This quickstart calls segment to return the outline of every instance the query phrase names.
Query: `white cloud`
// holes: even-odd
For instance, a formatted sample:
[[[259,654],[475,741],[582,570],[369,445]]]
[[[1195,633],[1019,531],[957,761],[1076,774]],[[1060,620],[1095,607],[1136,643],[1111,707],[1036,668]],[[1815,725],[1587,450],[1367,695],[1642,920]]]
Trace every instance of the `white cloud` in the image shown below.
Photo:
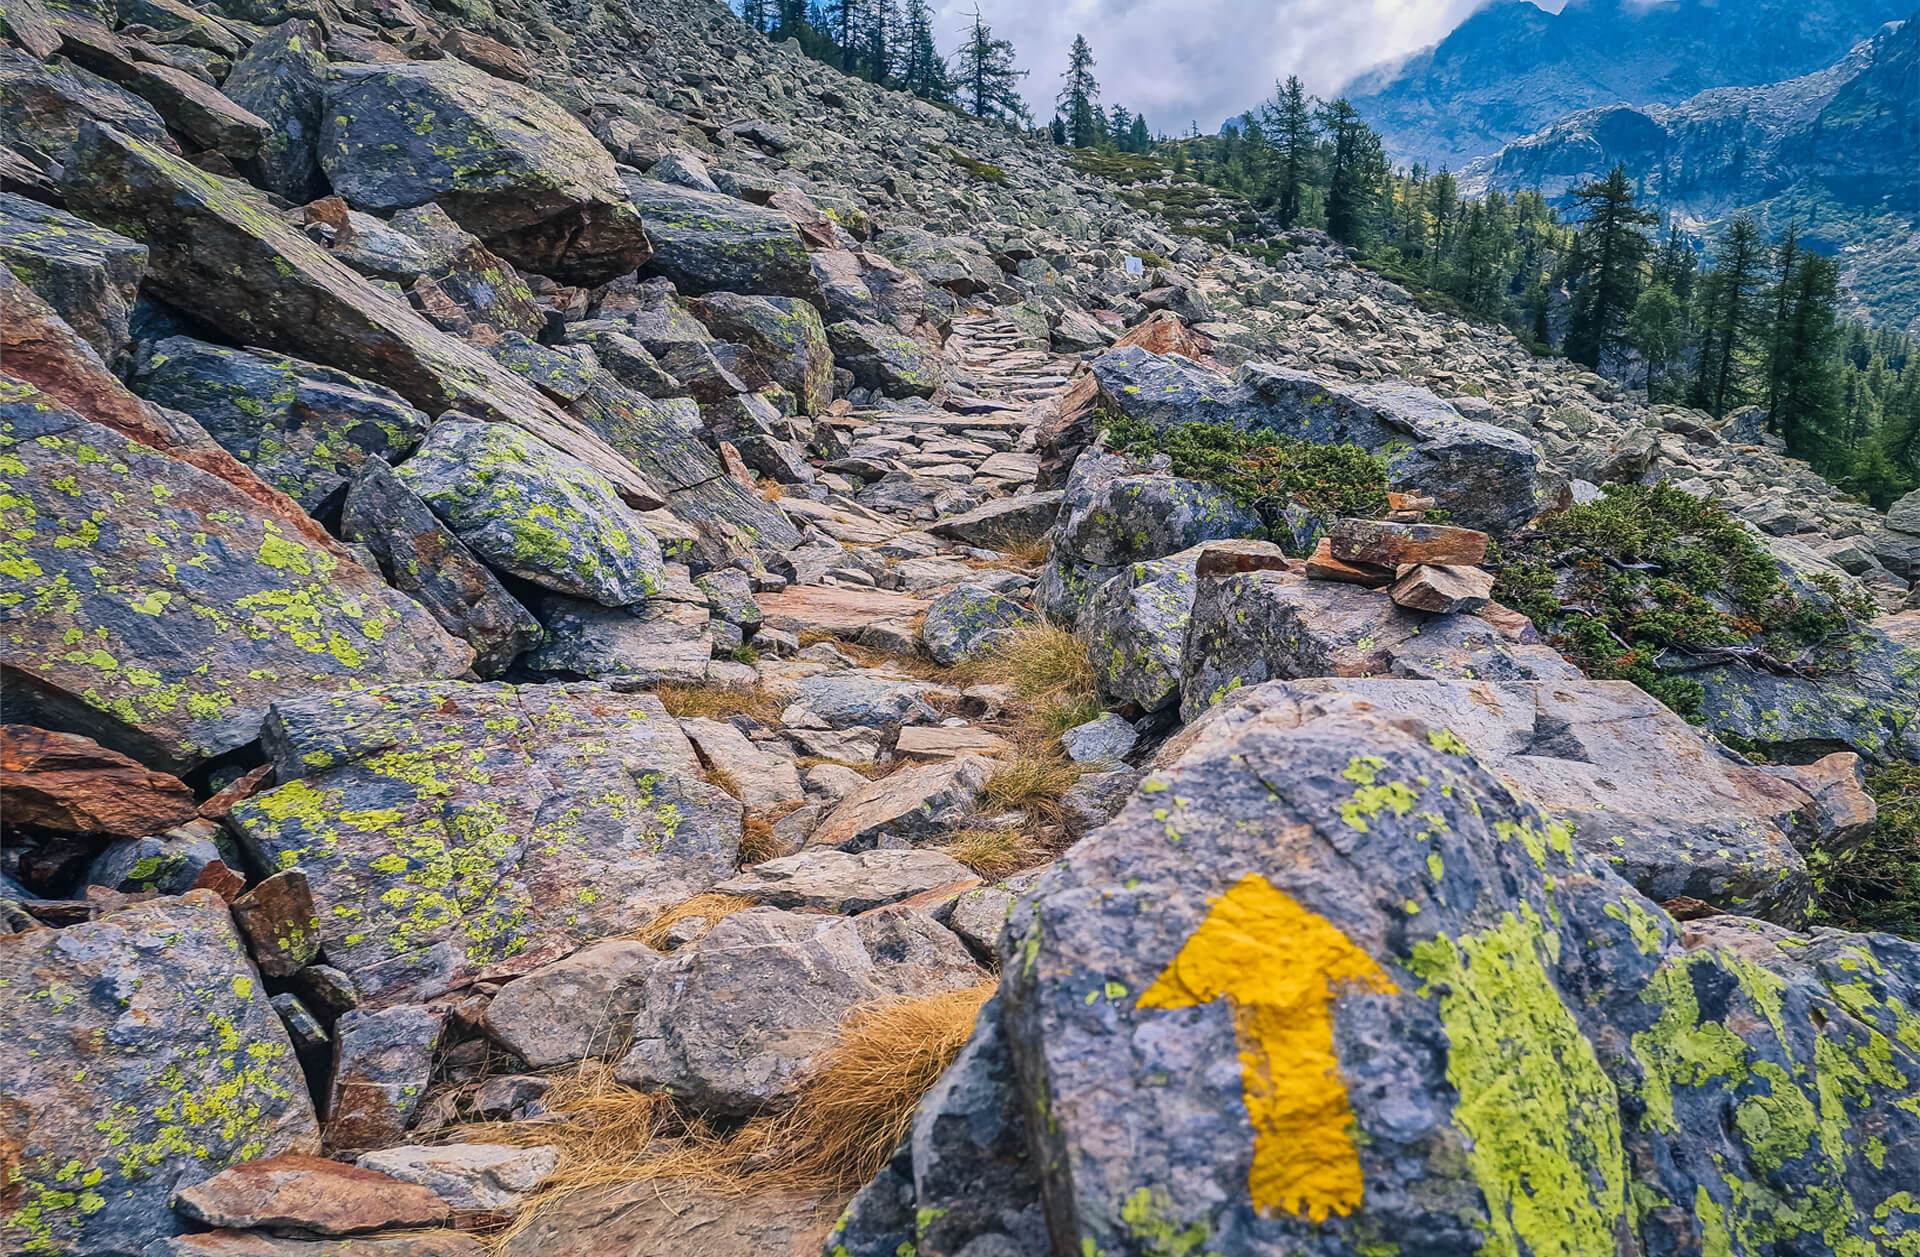
[[[980,10],[997,35],[1013,40],[1021,67],[1031,71],[1024,92],[1037,119],[1050,118],[1066,54],[1075,34],[1084,34],[1093,48],[1104,101],[1144,113],[1156,132],[1183,133],[1193,120],[1206,132],[1270,94],[1277,79],[1296,73],[1315,94],[1331,93],[1364,69],[1435,43],[1486,0],[980,0]],[[936,0],[944,47],[954,46],[969,23],[973,0]]]

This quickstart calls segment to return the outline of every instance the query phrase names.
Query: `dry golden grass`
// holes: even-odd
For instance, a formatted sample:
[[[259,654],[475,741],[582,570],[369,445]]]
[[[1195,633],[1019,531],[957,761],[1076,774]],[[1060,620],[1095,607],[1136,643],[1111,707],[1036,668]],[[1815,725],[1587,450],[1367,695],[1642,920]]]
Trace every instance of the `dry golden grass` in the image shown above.
[[[796,801],[767,808],[748,809],[743,816],[742,834],[736,862],[738,867],[746,868],[790,853],[787,844],[776,835],[773,827],[775,822],[803,806],[803,802]]]
[[[705,892],[662,911],[644,927],[628,936],[656,949],[660,948],[674,926],[689,919],[701,919],[708,930],[725,916],[757,906],[757,901],[750,897]]]
[[[615,1082],[612,1064],[593,1061],[555,1084],[544,1099],[556,1122],[470,1125],[455,1137],[521,1145],[549,1144],[560,1150],[560,1165],[503,1232],[490,1238],[497,1249],[541,1218],[564,1210],[577,1194],[661,1178],[691,1180],[717,1195],[741,1195],[781,1189],[853,1189],[873,1178],[911,1124],[914,1108],[970,1037],[978,1012],[995,989],[989,982],[973,988],[865,1006],[848,1015],[838,1044],[817,1060],[788,1109],[751,1120],[730,1133],[680,1111],[667,1097],[634,1091]]]
[[[1034,624],[1019,629],[989,655],[971,666],[982,678],[1010,684],[1019,698],[1036,705],[1047,701],[1093,697],[1098,683],[1084,642],[1072,632],[1048,624]]]
[[[1062,822],[1060,799],[1077,781],[1082,771],[1078,765],[1055,754],[1039,754],[1019,749],[1011,758],[1002,760],[986,783],[982,795],[982,811],[1023,810],[1036,821],[1048,826],[1059,826]]]
[[[819,765],[830,764],[848,768],[872,780],[884,777],[904,766],[904,761],[897,760],[883,763],[878,761],[858,762],[823,756],[803,756],[796,760],[796,766],[802,771]]]
[[[985,880],[996,881],[1042,862],[1048,853],[1045,847],[1026,832],[1006,829],[968,829],[952,833],[940,850],[971,869]]]
[[[758,687],[746,690],[712,686],[701,686],[667,683],[658,686],[653,690],[669,714],[677,719],[704,718],[723,720],[734,715],[747,715],[766,723],[776,723],[784,705]]]
[[[1013,542],[990,547],[998,551],[1001,556],[998,560],[962,560],[966,565],[985,570],[1013,570],[1028,571],[1044,564],[1049,556],[1049,544],[1044,536],[1029,541]]]
[[[735,778],[725,770],[715,767],[710,767],[702,770],[701,775],[703,779],[737,799],[741,798],[741,788]]]

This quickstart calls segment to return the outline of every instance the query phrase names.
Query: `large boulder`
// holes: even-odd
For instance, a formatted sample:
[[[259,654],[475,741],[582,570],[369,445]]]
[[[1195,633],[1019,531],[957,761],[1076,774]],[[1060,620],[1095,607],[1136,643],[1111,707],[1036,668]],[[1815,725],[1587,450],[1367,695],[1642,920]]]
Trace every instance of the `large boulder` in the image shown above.
[[[1020,627],[1033,621],[1031,613],[1013,599],[981,585],[969,583],[958,586],[934,601],[927,611],[919,634],[934,661],[948,667],[987,655],[1008,641]]]
[[[157,342],[141,363],[134,384],[150,402],[192,415],[212,437],[263,478],[316,516],[337,510],[350,480],[370,461],[398,462],[412,452],[429,425],[429,418],[389,389],[345,373],[286,356],[251,353],[177,336]]]
[[[319,142],[319,161],[334,189],[357,208],[380,214],[435,201],[460,224],[513,264],[572,283],[597,284],[631,272],[652,256],[648,241],[610,157],[585,128],[544,94],[451,59],[331,66],[328,96]]]
[[[236,806],[230,820],[263,868],[302,866],[309,875],[329,963],[352,974],[365,999],[376,1005],[429,998],[517,956],[635,930],[664,908],[703,891],[731,873],[740,834],[740,805],[700,779],[693,751],[658,699],[587,684],[523,686],[451,684],[373,688],[342,697],[276,706],[265,743],[283,784]]]
[[[1538,452],[1527,438],[1490,424],[1470,421],[1429,390],[1401,381],[1357,384],[1263,363],[1246,363],[1230,380],[1179,355],[1155,355],[1136,345],[1109,350],[1091,364],[1101,406],[1160,429],[1191,422],[1224,424],[1242,431],[1268,430],[1283,438],[1357,446],[1387,459],[1390,489],[1416,491],[1433,498],[1456,524],[1500,534],[1516,530],[1541,512],[1535,481],[1541,466]]]
[[[0,48],[0,93],[9,105],[0,122],[0,141],[52,155],[64,153],[89,120],[107,124],[173,153],[180,151],[159,114],[144,99],[62,56],[43,62],[10,48]]]
[[[1170,556],[1210,540],[1259,536],[1265,530],[1258,516],[1243,508],[1214,486],[1157,472],[1131,473],[1122,458],[1094,453],[1080,458],[1071,474],[1051,538],[1051,548],[1036,591],[1036,605],[1051,621],[1074,625],[1096,590],[1128,565]]]
[[[944,384],[944,368],[937,352],[890,327],[875,323],[835,322],[826,328],[837,365],[849,371],[858,385],[893,398],[932,397]]]
[[[816,299],[820,292],[804,242],[792,220],[784,214],[724,195],[625,173],[625,186],[653,242],[654,254],[644,271],[670,280],[682,293],[696,295],[715,292],[758,293]]]
[[[83,733],[152,766],[180,772],[254,740],[270,703],[297,694],[333,693],[378,680],[408,680],[458,675],[468,667],[473,652],[444,632],[421,608],[355,562],[266,515],[233,485],[62,408],[30,388],[16,385],[0,396],[0,512],[7,540],[0,544],[0,632],[7,640],[5,700],[9,718]]]
[[[513,427],[452,415],[435,424],[418,451],[396,473],[462,541],[491,566],[557,592],[613,608],[638,603],[660,591],[664,575],[659,544],[617,496],[612,485],[589,466]]]
[[[79,736],[20,725],[0,725],[0,791],[7,799],[9,824],[58,833],[134,838],[161,833],[196,817],[197,804],[191,789],[176,777],[148,770],[131,759]]]
[[[1343,707],[1214,723],[1097,833],[1015,904],[1004,939],[1003,1024],[1053,1252],[1355,1255],[1415,1241],[1421,1253],[1773,1252],[1781,1241],[1812,1255],[1875,1251],[1912,1229],[1901,1192],[1920,1172],[1919,1056],[1909,1009],[1920,998],[1920,946],[1885,935],[1804,936],[1728,918],[1679,927],[1441,732]],[[1011,1218],[980,1218],[974,1234],[1004,1231]],[[971,1237],[944,1235],[936,1252],[956,1253]],[[1005,1183],[1007,1212],[1025,1202]]]
[[[1389,675],[1429,678],[1579,680],[1580,671],[1526,629],[1513,637],[1473,614],[1435,615],[1399,606],[1386,593],[1332,581],[1304,579],[1298,572],[1275,569],[1232,574],[1198,582],[1180,666],[1181,714],[1187,721],[1239,688],[1270,680],[1333,676],[1350,677]]]
[[[120,364],[129,338],[129,315],[148,262],[147,246],[24,197],[0,191],[0,266],[5,266],[49,303],[107,362]]]
[[[833,399],[833,350],[815,306],[799,298],[745,296],[734,293],[713,293],[689,303],[689,308],[717,339],[738,345],[743,351],[736,364],[749,388],[758,389],[772,382],[792,392],[801,414],[821,414]]]
[[[706,678],[715,643],[705,596],[690,582],[682,565],[666,564],[658,593],[639,606],[611,607],[567,597],[542,598],[538,611],[547,631],[545,643],[526,661],[534,671],[649,686],[665,683],[699,684]]]
[[[498,675],[521,654],[540,642],[544,631],[538,621],[434,514],[418,495],[399,480],[382,460],[372,460],[365,465],[347,492],[341,511],[342,537],[365,547],[374,557],[388,583],[421,604],[448,633],[466,642],[475,652],[473,668],[482,678]]]
[[[522,380],[479,351],[431,327],[398,297],[362,278],[273,213],[268,203],[246,185],[221,178],[112,128],[88,124],[66,159],[63,188],[70,206],[91,220],[146,242],[151,252],[145,285],[156,296],[202,318],[239,343],[290,353],[384,384],[430,415],[453,409],[521,426],[596,467],[631,504],[646,510],[664,503],[659,492],[638,469]]]
[[[1379,678],[1318,678],[1241,689],[1180,736],[1174,745],[1183,747],[1212,722],[1303,721],[1343,705],[1362,705],[1388,719],[1413,719],[1442,730],[1439,741],[1464,747],[1507,784],[1571,830],[1575,843],[1658,903],[1684,897],[1752,916],[1796,924],[1806,912],[1814,885],[1801,850],[1831,859],[1855,834],[1826,820],[1814,797],[1819,785],[1786,769],[1771,774],[1736,758],[1630,683],[1579,681],[1414,681]]]
[[[889,997],[918,996],[975,985],[985,977],[957,937],[921,913],[890,907],[852,918],[757,908],[724,917],[702,940],[679,949],[649,973],[643,1009],[634,1022],[633,1047],[615,1071],[620,1081],[645,1090],[666,1090],[695,1111],[740,1115],[792,1094],[801,1068],[836,1041],[842,1021],[856,1006]]]
[[[184,1229],[171,1207],[173,1194],[238,1162],[283,1153],[318,1153],[320,1140],[312,1102],[289,1040],[221,902],[212,891],[132,904],[67,928],[0,935],[0,1039],[8,1067],[0,1073],[0,1114],[5,1114],[7,1187],[0,1197],[0,1246],[12,1254],[135,1254],[149,1241]]]
[[[1720,663],[1683,674],[1703,686],[1702,721],[1715,732],[1742,740],[1776,757],[1796,762],[1836,749],[1847,749],[1876,762],[1920,761],[1920,611],[1905,611],[1857,628],[1843,640],[1834,660],[1838,666],[1815,673],[1788,674],[1756,668],[1741,662]]]
[[[272,129],[251,158],[251,167],[262,185],[298,204],[325,193],[327,184],[319,169],[316,148],[326,110],[327,61],[324,32],[317,22],[295,18],[272,27],[237,60],[221,87],[230,99],[268,123]]]

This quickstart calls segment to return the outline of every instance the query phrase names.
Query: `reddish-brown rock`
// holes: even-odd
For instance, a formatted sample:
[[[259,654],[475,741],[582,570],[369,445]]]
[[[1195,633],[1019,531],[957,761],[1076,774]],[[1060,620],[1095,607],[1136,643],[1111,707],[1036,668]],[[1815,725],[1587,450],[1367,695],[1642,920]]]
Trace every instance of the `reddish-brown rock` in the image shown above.
[[[1211,344],[1207,339],[1191,331],[1171,311],[1158,311],[1116,340],[1113,347],[1120,348],[1136,346],[1155,354],[1176,353],[1199,362],[1207,362]]]
[[[200,805],[199,816],[216,821],[222,820],[235,805],[275,785],[275,766],[267,763],[251,770],[219,791]]]
[[[321,945],[319,926],[306,873],[298,867],[279,871],[233,901],[232,908],[237,926],[248,940],[256,962],[264,976],[285,977],[293,974],[317,957]]]
[[[1392,582],[1394,575],[1392,569],[1363,564],[1346,563],[1334,557],[1331,542],[1323,536],[1319,541],[1314,554],[1305,560],[1304,571],[1308,579],[1353,584],[1371,588],[1382,587]]]
[[[176,1194],[175,1208],[189,1218],[217,1227],[290,1229],[322,1236],[346,1236],[397,1227],[433,1226],[447,1220],[449,1209],[431,1189],[347,1164],[305,1155],[285,1155],[238,1164]]]
[[[1390,567],[1416,563],[1455,566],[1477,566],[1485,560],[1489,536],[1481,531],[1443,525],[1405,524],[1359,519],[1338,519],[1328,532],[1333,557],[1344,562]]]
[[[137,837],[160,833],[194,818],[198,808],[191,789],[171,774],[151,771],[129,757],[107,749],[88,738],[21,725],[0,725],[0,790],[8,823],[66,833]]]
[[[1389,590],[1389,595],[1397,605],[1411,609],[1436,613],[1470,612],[1486,605],[1490,598],[1493,582],[1492,576],[1480,568],[1462,566],[1414,564],[1402,569],[1402,573]]]

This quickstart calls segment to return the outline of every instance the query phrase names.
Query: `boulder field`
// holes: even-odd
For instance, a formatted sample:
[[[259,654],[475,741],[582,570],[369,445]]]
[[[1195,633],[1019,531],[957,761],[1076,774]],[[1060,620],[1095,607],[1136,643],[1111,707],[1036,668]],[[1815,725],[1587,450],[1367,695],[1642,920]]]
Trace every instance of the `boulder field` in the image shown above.
[[[1255,257],[1196,213],[1175,224],[1046,142],[841,75],[703,0],[419,6],[400,0],[13,0],[0,19],[0,1251],[25,1257],[571,1257],[819,1252],[825,1257],[1909,1257],[1920,1250],[1920,942],[1881,931],[1836,891],[1918,841],[1895,785],[1920,762],[1920,495],[1881,516],[1750,435],[1529,352],[1505,330],[1430,311],[1311,230]]]

